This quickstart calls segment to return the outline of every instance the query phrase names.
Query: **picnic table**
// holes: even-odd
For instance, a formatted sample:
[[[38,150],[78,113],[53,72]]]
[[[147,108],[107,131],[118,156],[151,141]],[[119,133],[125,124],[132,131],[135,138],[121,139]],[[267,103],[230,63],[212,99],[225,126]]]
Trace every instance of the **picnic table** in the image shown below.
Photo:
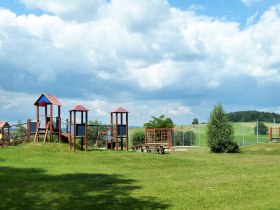
[[[167,149],[168,144],[164,143],[147,143],[145,144],[144,145],[144,146],[146,150],[146,152],[151,152],[152,150],[157,151],[158,154],[164,154],[165,152],[166,147]]]

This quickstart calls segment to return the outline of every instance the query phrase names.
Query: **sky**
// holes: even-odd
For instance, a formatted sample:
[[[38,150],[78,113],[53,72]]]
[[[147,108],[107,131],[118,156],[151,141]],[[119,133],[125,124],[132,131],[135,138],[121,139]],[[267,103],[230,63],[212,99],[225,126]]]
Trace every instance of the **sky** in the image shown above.
[[[35,110],[34,103],[42,93],[48,93],[56,96],[62,102],[62,118],[68,118],[69,110],[79,103],[90,109],[89,116],[91,120],[97,120],[109,124],[109,112],[120,105],[129,111],[129,124],[141,126],[153,116],[164,115],[171,118],[177,126],[190,124],[194,118],[198,118],[199,122],[206,122],[209,118],[210,112],[216,104],[221,104],[226,112],[254,110],[280,113],[280,100],[277,95],[280,90],[280,38],[279,34],[280,24],[280,1],[269,0],[103,0],[0,0],[0,121],[16,122],[20,120],[35,119]]]

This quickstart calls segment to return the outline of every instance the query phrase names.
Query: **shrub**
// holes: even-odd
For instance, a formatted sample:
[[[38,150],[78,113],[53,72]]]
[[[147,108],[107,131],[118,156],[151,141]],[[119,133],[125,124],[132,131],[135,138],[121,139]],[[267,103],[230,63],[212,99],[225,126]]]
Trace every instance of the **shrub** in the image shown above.
[[[136,131],[136,132],[132,134],[131,139],[133,145],[137,145],[139,143],[143,143],[145,140],[145,135],[144,130],[140,130]]]
[[[208,138],[208,145],[211,151],[216,153],[225,152],[231,153],[238,152],[239,148],[238,144],[234,141],[234,131],[232,126],[229,122],[227,117],[223,110],[223,107],[220,105],[216,105],[210,115],[210,120],[208,124],[208,128],[207,132]]]

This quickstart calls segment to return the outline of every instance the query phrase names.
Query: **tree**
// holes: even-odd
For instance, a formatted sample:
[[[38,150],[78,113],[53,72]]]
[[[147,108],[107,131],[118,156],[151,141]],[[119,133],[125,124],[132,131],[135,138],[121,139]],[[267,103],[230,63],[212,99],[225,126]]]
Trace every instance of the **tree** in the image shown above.
[[[131,140],[133,145],[138,145],[136,144],[143,143],[145,140],[145,134],[143,129],[139,130],[138,130],[131,135]]]
[[[23,137],[27,135],[27,130],[23,125],[21,120],[18,120],[16,127],[16,133],[15,131],[16,137]]]
[[[92,121],[91,119],[88,124],[89,125],[88,130],[88,135],[89,143],[91,144],[95,144],[96,141],[98,137],[98,132],[101,131],[106,131],[108,130],[108,126],[97,120]]]
[[[162,116],[156,117],[152,116],[152,118],[149,122],[145,123],[144,122],[144,127],[147,128],[174,128],[175,124],[173,122],[170,118],[166,118],[165,120],[165,115],[160,115]]]
[[[209,120],[207,133],[208,137],[208,147],[209,145],[211,151],[214,152],[218,153],[223,152],[238,152],[239,148],[238,144],[234,141],[234,130],[227,117],[223,110],[223,107],[220,105],[216,105],[210,115],[210,120]]]
[[[192,122],[193,126],[195,124],[199,124],[198,119],[196,118],[194,118]]]
[[[267,134],[269,129],[268,128],[263,122],[259,122],[258,125],[255,126],[254,129],[255,135],[259,134],[260,135],[266,135]],[[258,126],[258,129],[257,127]]]

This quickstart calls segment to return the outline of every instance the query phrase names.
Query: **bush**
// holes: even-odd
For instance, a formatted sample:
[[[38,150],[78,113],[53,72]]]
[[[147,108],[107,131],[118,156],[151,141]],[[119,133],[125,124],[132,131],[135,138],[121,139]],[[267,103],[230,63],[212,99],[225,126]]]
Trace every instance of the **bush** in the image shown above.
[[[136,131],[136,132],[132,134],[131,139],[133,145],[138,145],[136,144],[143,143],[145,140],[145,135],[144,130],[140,130]]]
[[[232,125],[230,124],[226,115],[223,110],[222,106],[220,105],[216,105],[210,115],[210,120],[208,124],[208,128],[207,132],[208,138],[208,145],[211,151],[216,153],[225,152],[231,153],[238,152],[239,148],[238,144],[234,141],[234,133]]]

